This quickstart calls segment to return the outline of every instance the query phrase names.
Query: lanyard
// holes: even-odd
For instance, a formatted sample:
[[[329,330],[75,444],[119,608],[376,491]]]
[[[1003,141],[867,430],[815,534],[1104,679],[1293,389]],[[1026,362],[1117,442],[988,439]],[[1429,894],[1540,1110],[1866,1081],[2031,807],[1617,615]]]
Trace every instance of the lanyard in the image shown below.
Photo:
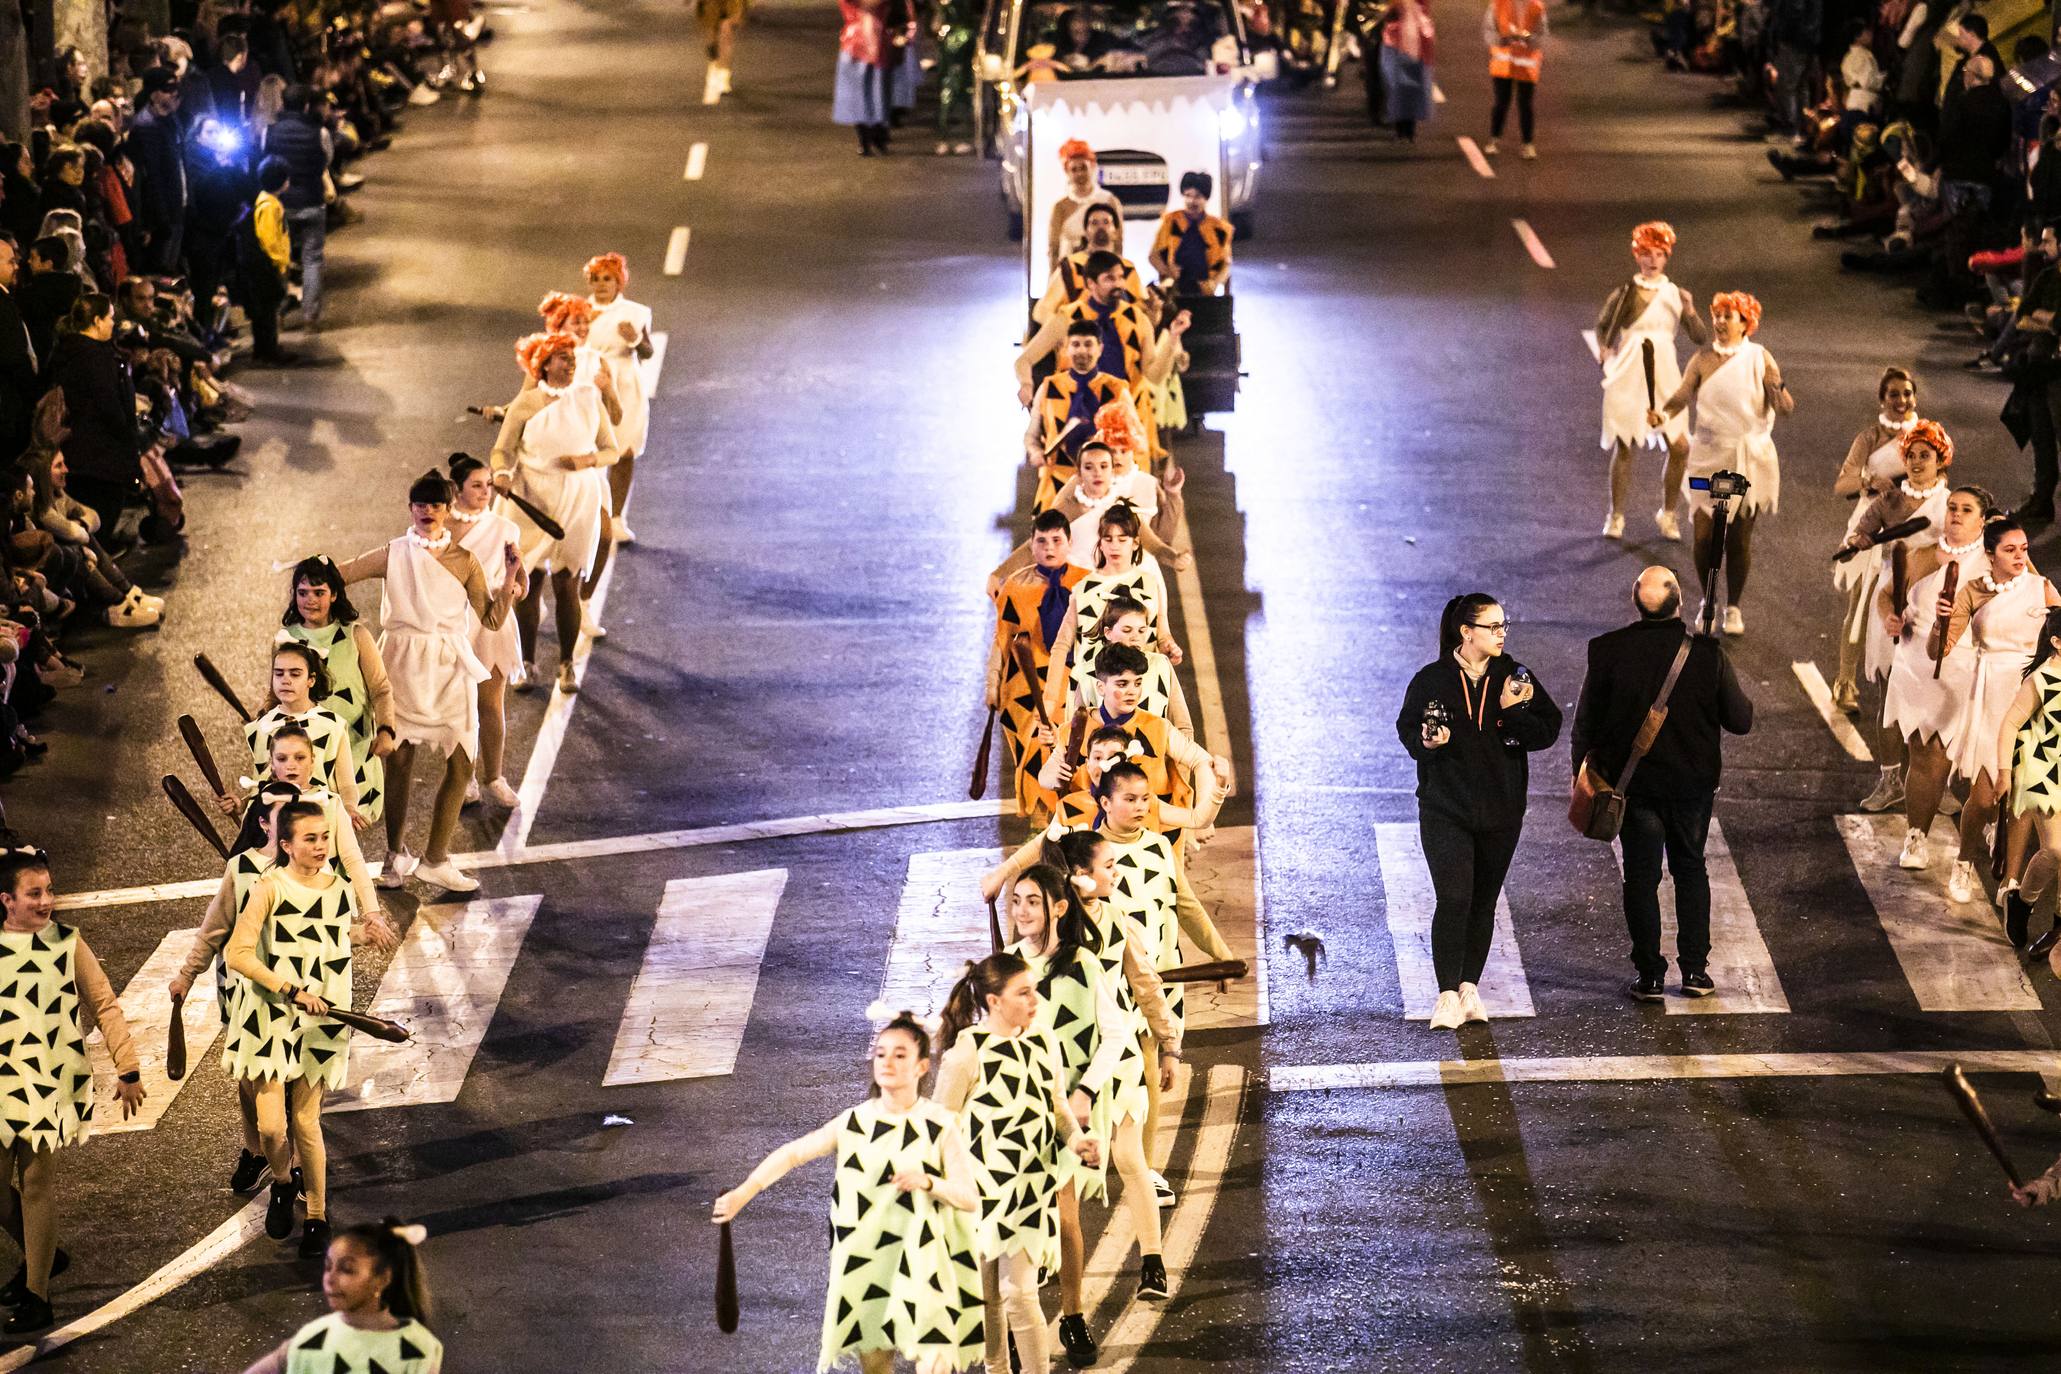
[[[1490,692],[1489,675],[1485,670],[1482,679],[1482,695],[1478,706],[1472,695],[1469,677],[1465,670],[1460,668],[1460,677],[1467,714],[1474,722],[1478,731],[1485,730],[1485,712]]]

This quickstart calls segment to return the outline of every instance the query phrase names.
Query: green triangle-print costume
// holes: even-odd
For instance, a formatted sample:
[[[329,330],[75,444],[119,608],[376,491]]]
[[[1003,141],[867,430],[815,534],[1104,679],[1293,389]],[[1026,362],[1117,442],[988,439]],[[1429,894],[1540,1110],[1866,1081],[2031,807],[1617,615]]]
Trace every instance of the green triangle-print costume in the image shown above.
[[[1166,836],[1146,830],[1127,843],[1103,834],[1116,852],[1114,890],[1106,902],[1143,934],[1146,944],[1141,950],[1154,969],[1165,970],[1178,966],[1180,960],[1179,927],[1176,912],[1176,856]],[[1177,1027],[1183,1026],[1183,989],[1175,984],[1164,988],[1165,1001]]]
[[[33,934],[0,930],[0,1148],[24,1142],[39,1152],[70,1145],[82,1137],[92,1109],[92,1071],[86,1051],[75,961],[78,937],[76,928],[52,922]]]
[[[391,1331],[363,1330],[349,1326],[340,1314],[333,1313],[302,1328],[288,1344],[286,1374],[438,1374],[442,1366],[442,1345],[420,1322],[410,1320]]]
[[[233,931],[234,916],[240,913],[257,881],[274,866],[264,850],[254,849],[234,853],[228,861],[228,871],[232,882],[235,906],[230,918]],[[228,1025],[235,990],[244,980],[229,970],[226,959],[218,954],[215,963],[218,988],[218,1010],[224,1025]]]
[[[944,1173],[944,1141],[956,1124],[951,1114],[930,1099],[920,1099],[909,1113],[897,1116],[876,1099],[845,1111],[836,1121],[829,1282],[818,1369],[827,1371],[847,1356],[874,1350],[893,1350],[912,1360],[924,1356],[943,1357],[952,1369],[972,1365],[984,1357],[984,1306],[971,1217],[923,1192],[900,1193],[892,1184],[896,1173],[922,1171],[940,1179]]]
[[[2035,710],[2016,735],[2011,805],[2014,814],[2061,814],[2061,660],[2051,658],[2027,679],[2037,692]]]
[[[346,727],[354,769],[359,810],[368,822],[378,820],[383,813],[384,760],[371,753],[377,727],[363,675],[352,625],[332,624],[317,629],[302,625],[287,626],[283,633],[315,650],[322,658],[332,692],[315,704],[338,718]]]
[[[280,726],[289,721],[296,721],[308,732],[314,755],[310,785],[341,795],[338,771],[353,766],[348,729],[335,715],[318,706],[296,717],[275,706],[244,726],[244,735],[252,756],[255,779],[260,783],[270,780],[270,752],[274,735]]]
[[[1123,1054],[1111,1082],[1111,1121],[1116,1122],[1131,1117],[1144,1120],[1150,1099],[1145,1082],[1143,1042],[1151,1031],[1136,1001],[1124,965],[1124,950],[1134,940],[1142,942],[1142,937],[1105,900],[1096,914],[1086,914],[1083,923],[1084,947],[1092,953],[1099,964],[1103,978],[1110,981],[1119,1008],[1131,1029],[1124,1040]]]
[[[1144,606],[1149,617],[1156,622],[1159,610],[1152,576],[1143,562],[1118,575],[1109,577],[1094,571],[1074,587],[1075,615],[1073,661],[1071,667],[1071,687],[1077,695],[1092,689],[1094,664],[1103,644],[1092,633],[1110,601],[1118,596],[1128,597]]]
[[[1052,1032],[1060,1054],[1060,1078],[1069,1096],[1080,1087],[1086,1071],[1101,1043],[1095,1012],[1096,995],[1106,975],[1098,955],[1083,948],[1067,967],[1047,980],[1049,957],[1031,952],[1027,943],[1010,946],[1009,951],[1024,959],[1041,996],[1035,1026]],[[1109,1082],[1093,1098],[1087,1132],[1106,1144],[1102,1161],[1090,1167],[1069,1149],[1057,1153],[1056,1172],[1060,1187],[1072,1182],[1079,1198],[1100,1198],[1106,1187],[1107,1142],[1111,1141],[1119,1104],[1127,1104],[1141,1120],[1146,1108],[1142,1055],[1136,1052],[1136,1033],[1129,1038],[1134,1050],[1121,1058]],[[1125,999],[1117,998],[1120,1009]]]
[[[335,1005],[348,1007],[352,1000],[350,928],[357,912],[349,884],[331,874],[328,888],[319,890],[300,885],[283,869],[276,867],[259,881],[273,890],[274,906],[258,937],[258,959],[290,981]],[[238,978],[233,989],[222,1066],[231,1076],[243,1079],[305,1080],[318,1087],[340,1088],[345,1082],[349,1031],[336,1023],[314,1019],[255,983]]]
[[[1060,1049],[1051,1031],[1034,1025],[1013,1038],[978,1025],[963,1033],[977,1046],[977,1080],[960,1114],[970,1151],[982,1178],[976,1255],[984,1261],[1012,1252],[1024,1253],[1043,1269],[1059,1268],[1056,1155],[1073,1153],[1063,1147],[1049,1088],[1059,1074]]]

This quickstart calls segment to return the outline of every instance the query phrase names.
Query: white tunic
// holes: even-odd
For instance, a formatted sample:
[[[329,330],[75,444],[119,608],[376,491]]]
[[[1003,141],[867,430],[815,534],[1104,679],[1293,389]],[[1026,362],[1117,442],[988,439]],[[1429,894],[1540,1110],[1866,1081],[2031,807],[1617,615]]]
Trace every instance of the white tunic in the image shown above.
[[[507,544],[521,545],[522,531],[513,520],[492,508],[472,516],[453,508],[451,512],[451,528],[459,535],[461,547],[472,553],[483,569],[490,599],[499,593],[508,576],[503,552]],[[521,676],[521,657],[519,633],[515,616],[510,613],[496,629],[487,629],[476,615],[469,620],[471,650],[489,675],[498,670],[511,682]]]
[[[1975,658],[1971,684],[1956,720],[1949,756],[1957,773],[1972,782],[1983,771],[2000,781],[1999,730],[2037,646],[2049,590],[2047,580],[2028,569],[1971,615],[1966,637],[1974,642]]]
[[[1904,738],[1922,740],[1936,736],[1951,756],[1957,739],[1958,718],[1973,682],[1977,654],[1971,637],[1966,636],[1940,664],[1938,678],[1928,649],[1946,571],[1945,563],[1910,587],[1908,613],[1913,623],[1902,640],[1896,644],[1885,693],[1883,723]],[[1959,568],[1957,585],[1964,585],[1987,572],[1987,560],[1979,538],[1950,561]]]
[[[1875,576],[1864,585],[1862,603],[1856,612],[1864,617],[1864,673],[1870,679],[1882,677],[1890,671],[1893,647],[1880,616],[1874,613],[1873,604],[1880,589],[1890,583],[1893,570],[1891,548],[1878,545],[1867,552],[1877,553]],[[1923,517],[1931,521],[1927,528],[1900,541],[1910,551],[1937,545],[1945,520],[1949,485],[1942,477],[1924,495],[1918,506],[1907,519]]]
[[[1688,486],[1689,478],[1705,479],[1722,470],[1745,474],[1751,486],[1747,495],[1733,506],[1734,514],[1776,513],[1779,502],[1779,466],[1772,434],[1774,416],[1767,403],[1764,384],[1768,353],[1759,345],[1747,339],[1702,382],[1695,399],[1683,494],[1693,512],[1706,513],[1712,509],[1709,494]]]
[[[1663,276],[1644,310],[1619,339],[1612,353],[1603,361],[1601,446],[1607,450],[1619,443],[1658,448],[1687,435],[1687,415],[1670,416],[1658,432],[1647,427],[1646,412],[1667,400],[1680,385],[1681,374],[1675,341],[1683,312],[1681,289]],[[1648,341],[1654,346],[1654,383],[1650,400],[1644,374],[1642,343]]]
[[[1901,454],[1901,432],[1871,452],[1864,464],[1864,486],[1850,514],[1846,531],[1848,537],[1855,533],[1871,504],[1871,494],[1885,490],[1888,486],[1904,476],[1905,470]],[[1873,582],[1883,555],[1879,546],[1865,550],[1845,563],[1833,564],[1834,585],[1844,591]]]
[[[1160,489],[1158,479],[1149,472],[1135,467],[1131,473],[1113,478],[1111,491],[1113,499],[1128,500],[1137,512],[1142,522],[1148,525],[1158,514]]]
[[[571,469],[565,460],[595,452],[598,434],[607,442],[613,435],[597,388],[576,381],[561,392],[547,392],[557,398],[525,422],[515,456],[518,464],[514,490],[550,515],[564,530],[564,539],[554,541],[518,510],[513,517],[522,534],[523,566],[532,573],[542,568],[569,569],[584,577],[598,552],[607,498],[606,477],[601,468]]]
[[[477,684],[489,675],[471,649],[471,627],[476,621],[463,583],[407,534],[390,541],[384,580],[380,648],[389,675],[398,742],[426,746],[446,755],[463,748],[469,758],[477,756]]]
[[[629,323],[640,340],[649,332],[652,319],[650,308],[620,295],[606,306],[590,300],[596,311],[588,336],[588,345],[605,359],[610,370],[614,393],[623,413],[616,427],[618,447],[625,456],[643,453],[648,435],[650,399],[646,393],[635,343],[622,340],[619,325]]]

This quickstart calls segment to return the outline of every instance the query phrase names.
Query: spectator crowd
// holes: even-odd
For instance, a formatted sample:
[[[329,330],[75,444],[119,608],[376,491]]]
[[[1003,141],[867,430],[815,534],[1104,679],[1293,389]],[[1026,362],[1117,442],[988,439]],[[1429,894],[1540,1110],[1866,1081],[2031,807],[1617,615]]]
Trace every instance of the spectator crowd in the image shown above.
[[[0,546],[0,779],[47,750],[30,728],[54,696],[88,675],[70,642],[81,624],[141,631],[157,624],[167,609],[124,566],[163,572],[182,554],[186,512],[180,472],[219,467],[235,458],[252,397],[231,379],[239,366],[293,367],[303,360],[280,345],[281,329],[315,332],[322,323],[325,236],[357,218],[346,197],[364,183],[364,158],[388,146],[407,107],[485,89],[474,51],[487,36],[465,0],[436,0],[428,7],[360,1],[202,0],[170,34],[154,34],[113,6],[107,71],[96,71],[78,48],[63,49],[31,82],[30,127],[0,132],[0,480],[8,521]]]

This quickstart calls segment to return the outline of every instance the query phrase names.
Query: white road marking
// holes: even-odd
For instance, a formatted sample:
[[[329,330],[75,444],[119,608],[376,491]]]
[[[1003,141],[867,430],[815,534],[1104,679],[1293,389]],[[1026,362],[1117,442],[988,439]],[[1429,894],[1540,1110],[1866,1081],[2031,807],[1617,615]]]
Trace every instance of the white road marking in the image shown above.
[[[1406,1020],[1429,1020],[1439,991],[1431,953],[1430,932],[1436,898],[1416,822],[1375,824],[1385,898],[1385,916],[1392,937]],[[1492,1018],[1533,1017],[1535,1014],[1506,897],[1498,896],[1493,944],[1479,984],[1479,993]]]
[[[114,1094],[116,1069],[99,1035],[90,1036],[87,1047],[95,1078],[92,1134],[97,1135],[151,1130],[155,1127],[208,1053],[222,1028],[217,985],[212,970],[196,980],[182,1007],[189,1066],[188,1078],[173,1083],[164,1072],[172,1003],[167,988],[191,947],[194,931],[183,927],[168,933],[125,986],[118,1001],[135,1045],[145,1097],[135,1115],[124,1121]]]
[[[1793,670],[1812,705],[1835,738],[1850,756],[1861,762],[1873,762],[1871,750],[1850,719],[1834,706],[1829,686],[1815,662],[1793,662]]]
[[[418,911],[403,944],[385,972],[368,1012],[409,1026],[413,1037],[402,1043],[382,1042],[360,1034],[352,1037],[347,1085],[326,1095],[325,1111],[339,1112],[455,1101],[491,1022],[524,939],[542,900],[538,895],[509,898],[475,898],[462,904],[423,905]]]
[[[690,239],[690,230],[688,226],[680,225],[673,228],[670,235],[663,265],[664,274],[668,276],[679,276],[683,271]]]
[[[883,974],[879,1002],[890,1015],[908,1009],[923,1017],[935,1017],[967,962],[983,959],[993,950],[987,907],[978,894],[980,874],[1000,861],[1003,852],[995,847],[919,853],[911,856]]]
[[[718,104],[723,93],[720,70],[712,64],[707,69],[702,97],[702,102],[706,107]]]
[[[1974,902],[1956,905],[1947,899],[1944,880],[1954,855],[1935,851],[1929,871],[1908,872],[1896,866],[1906,825],[1902,815],[1875,816],[1852,814],[1835,817],[1856,871],[1922,1011],[2041,1010],[2041,1001],[1990,902],[1979,893]]]
[[[1467,136],[1459,136],[1456,141],[1460,149],[1475,172],[1484,179],[1494,179],[1496,174],[1475,140]]]
[[[32,1343],[17,1347],[0,1356],[0,1372],[18,1370],[48,1353],[121,1320],[201,1274],[263,1233],[267,1198],[261,1195],[228,1219],[213,1232],[149,1276],[144,1281],[100,1307],[56,1329]]]
[[[615,857],[660,851],[852,831],[1017,815],[1015,800],[982,799],[820,814],[521,847],[515,854],[486,851],[457,854],[453,861],[468,871]],[[220,885],[218,877],[69,894],[58,899],[57,909],[84,909],[157,903],[212,895]]]
[[[1667,1014],[1731,1014],[1786,1013],[1791,1011],[1719,822],[1712,820],[1705,851],[1711,892],[1709,972],[1718,990],[1715,995],[1699,998],[1669,996],[1664,1003]],[[1678,958],[1678,924],[1672,875],[1663,877],[1660,892],[1663,928],[1663,951],[1672,963]],[[1613,851],[1622,870],[1622,845],[1613,841]]]
[[[1512,224],[1520,240],[1535,264],[1544,269],[1554,269],[1556,264],[1538,235],[1525,219],[1512,219]]]
[[[1442,89],[1435,81],[1432,86],[1432,102],[1435,104],[1442,104],[1446,103],[1446,96]]]
[[[685,166],[683,181],[697,181],[703,178],[707,161],[708,147],[707,142],[697,142],[691,145]]]
[[[1977,1050],[1615,1056],[1389,1062],[1273,1068],[1267,1086],[1276,1092],[1452,1086],[1477,1083],[1598,1082],[1931,1074],[1957,1063],[1969,1073],[2051,1074],[2061,1070],[2061,1052],[2051,1050]]]
[[[1195,558],[1190,557],[1189,566],[1176,572],[1187,655],[1196,683],[1204,746],[1214,754],[1230,757],[1230,733],[1214,653],[1213,641]],[[1184,506],[1176,531],[1175,548],[1193,548]]]
[[[789,875],[784,868],[669,881],[641,967],[630,992],[603,1081],[604,1086],[720,1076],[732,1073],[750,1015],[771,926]]]

